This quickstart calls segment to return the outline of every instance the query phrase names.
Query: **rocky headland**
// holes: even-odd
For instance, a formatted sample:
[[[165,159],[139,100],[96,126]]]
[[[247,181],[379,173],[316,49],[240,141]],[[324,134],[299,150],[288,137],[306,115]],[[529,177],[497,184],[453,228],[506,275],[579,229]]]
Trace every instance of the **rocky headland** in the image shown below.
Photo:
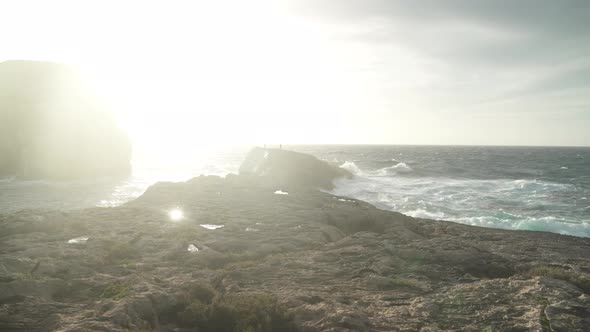
[[[256,149],[246,158],[241,174],[218,177],[202,176],[183,183],[156,183],[136,200],[115,208],[94,208],[69,212],[28,210],[0,217],[0,331],[457,331],[588,331],[590,324],[590,239],[548,233],[480,228],[447,222],[412,218],[398,213],[380,210],[367,203],[355,199],[337,196],[317,189],[330,187],[332,178],[350,175],[309,156],[281,150]]]
[[[28,179],[73,179],[106,176],[116,176],[130,174],[131,144],[125,133],[117,127],[116,123],[103,99],[85,78],[73,69],[65,65],[57,63],[32,61],[8,61],[0,63],[0,176],[15,176]]]

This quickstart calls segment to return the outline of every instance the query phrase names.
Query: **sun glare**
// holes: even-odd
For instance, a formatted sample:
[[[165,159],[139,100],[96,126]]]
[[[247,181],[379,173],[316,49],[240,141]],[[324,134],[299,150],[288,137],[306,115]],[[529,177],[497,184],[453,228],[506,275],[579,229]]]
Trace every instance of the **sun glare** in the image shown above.
[[[178,209],[173,209],[168,212],[169,216],[169,218],[173,221],[178,221],[184,218],[184,214],[182,210]]]
[[[357,48],[349,45],[334,45],[325,43],[330,30],[316,23],[292,17],[267,1],[261,0],[243,5],[239,2],[231,2],[241,10],[228,11],[224,6],[213,4],[188,6],[170,21],[164,15],[162,24],[156,26],[141,21],[136,24],[146,27],[155,39],[135,41],[133,48],[120,55],[121,59],[106,58],[90,63],[90,69],[102,90],[109,94],[121,127],[129,133],[135,147],[147,146],[150,150],[164,153],[172,148],[181,151],[215,145],[301,143],[321,141],[323,137],[311,137],[310,133],[322,134],[326,123],[344,121],[347,112],[358,106],[352,99],[366,99],[366,90],[374,90],[368,82],[359,77],[348,79],[342,76],[343,69],[349,61],[359,61],[362,57]],[[116,41],[120,39],[119,33],[108,36]]]
[[[118,3],[115,10],[108,6],[81,4],[75,1],[61,0],[46,5],[46,12],[79,12],[77,18],[64,15],[59,19],[43,25],[44,16],[34,17],[39,26],[51,26],[51,40],[27,44],[32,48],[27,52],[41,59],[73,64],[91,77],[92,84],[104,95],[122,127],[133,141],[134,151],[149,150],[158,155],[183,155],[194,151],[221,145],[335,142],[343,143],[351,135],[345,129],[348,124],[359,123],[352,114],[354,110],[372,107],[366,101],[379,100],[373,79],[362,71],[350,69],[375,61],[373,55],[357,43],[336,38],[340,32],[331,25],[294,15],[279,2],[269,0],[208,2],[178,2],[166,7],[142,2],[142,14],[137,16],[137,6],[130,2]],[[37,38],[37,30],[23,28],[21,33]],[[110,18],[108,26],[103,25],[104,17]],[[19,26],[16,21],[6,26]]]

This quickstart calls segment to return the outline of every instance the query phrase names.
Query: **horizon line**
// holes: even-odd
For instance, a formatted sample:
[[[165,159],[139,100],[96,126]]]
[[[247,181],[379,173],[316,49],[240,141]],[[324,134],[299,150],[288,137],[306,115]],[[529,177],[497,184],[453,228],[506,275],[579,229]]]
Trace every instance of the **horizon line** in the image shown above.
[[[237,144],[223,144],[227,146],[236,146],[246,145],[261,146],[265,145],[270,148],[282,145],[283,147],[288,146],[310,146],[314,145],[319,146],[430,146],[453,147],[534,147],[543,148],[541,147],[550,148],[590,148],[590,145],[516,145],[504,144],[506,145],[490,144],[424,144],[402,143],[278,143],[262,144],[256,143],[254,144],[241,143]]]

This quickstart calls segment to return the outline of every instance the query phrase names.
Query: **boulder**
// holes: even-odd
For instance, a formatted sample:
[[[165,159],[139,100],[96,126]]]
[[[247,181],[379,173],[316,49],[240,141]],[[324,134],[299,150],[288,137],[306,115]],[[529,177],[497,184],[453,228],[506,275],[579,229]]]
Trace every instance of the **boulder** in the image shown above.
[[[248,153],[239,170],[240,175],[247,175],[260,176],[265,180],[277,186],[302,186],[314,188],[330,189],[334,188],[333,181],[338,178],[351,178],[352,174],[346,170],[329,164],[310,155],[287,150],[255,147]]]
[[[78,73],[66,65],[47,62],[25,61],[8,61],[0,63],[0,176],[15,176],[32,179],[69,179],[102,176],[124,175],[130,173],[131,144],[127,136],[117,126],[115,120],[94,90],[89,87]]]

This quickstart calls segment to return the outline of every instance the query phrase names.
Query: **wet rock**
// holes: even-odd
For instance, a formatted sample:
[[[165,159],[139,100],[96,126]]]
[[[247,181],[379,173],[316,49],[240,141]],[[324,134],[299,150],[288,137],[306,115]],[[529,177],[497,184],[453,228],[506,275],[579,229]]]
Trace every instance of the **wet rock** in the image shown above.
[[[255,148],[250,151],[241,165],[239,171],[240,175],[252,175],[262,177],[269,183],[274,184],[279,188],[297,186],[305,186],[315,188],[320,188],[329,189],[333,188],[333,181],[338,178],[351,178],[352,174],[346,170],[335,166],[330,165],[310,155],[296,152],[278,149]],[[282,193],[285,191],[277,190]]]

